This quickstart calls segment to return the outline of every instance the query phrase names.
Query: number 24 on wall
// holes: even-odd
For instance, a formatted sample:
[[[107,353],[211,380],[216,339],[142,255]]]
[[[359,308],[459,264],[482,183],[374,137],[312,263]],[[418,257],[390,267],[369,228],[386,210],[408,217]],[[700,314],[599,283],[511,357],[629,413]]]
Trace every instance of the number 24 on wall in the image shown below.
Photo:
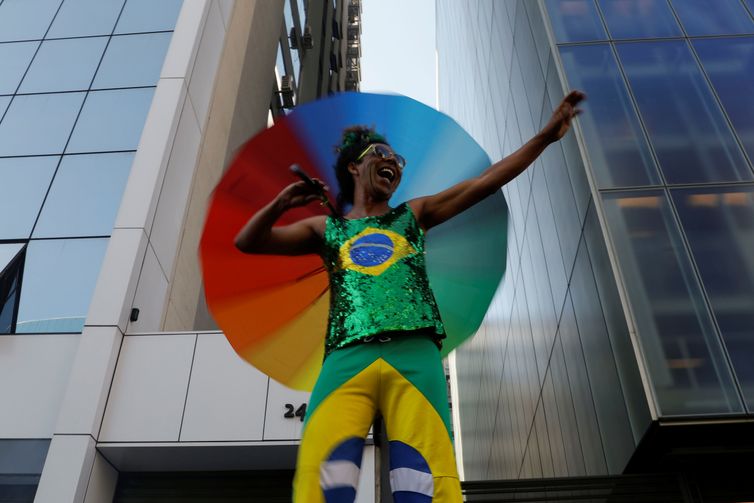
[[[307,404],[303,403],[294,411],[294,404],[285,404],[284,406],[286,410],[284,414],[284,418],[290,418],[299,417],[301,422],[303,422],[305,416]]]

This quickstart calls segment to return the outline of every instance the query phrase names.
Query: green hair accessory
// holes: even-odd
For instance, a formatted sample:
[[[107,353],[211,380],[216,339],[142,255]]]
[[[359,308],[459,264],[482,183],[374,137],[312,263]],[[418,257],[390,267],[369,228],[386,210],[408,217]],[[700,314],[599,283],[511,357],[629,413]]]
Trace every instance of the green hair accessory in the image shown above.
[[[348,131],[343,134],[342,143],[336,150],[340,152],[355,145],[378,143],[387,143],[386,138],[372,130],[363,129]]]

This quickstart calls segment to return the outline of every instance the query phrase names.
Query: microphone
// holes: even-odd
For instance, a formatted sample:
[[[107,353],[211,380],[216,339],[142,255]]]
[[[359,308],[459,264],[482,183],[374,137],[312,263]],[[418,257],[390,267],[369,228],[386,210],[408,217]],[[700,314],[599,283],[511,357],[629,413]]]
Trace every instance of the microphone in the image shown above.
[[[297,176],[308,185],[316,190],[319,194],[322,206],[327,206],[333,215],[337,215],[338,213],[336,209],[331,204],[322,186],[314,181],[298,164],[292,164],[289,168],[291,172]]]

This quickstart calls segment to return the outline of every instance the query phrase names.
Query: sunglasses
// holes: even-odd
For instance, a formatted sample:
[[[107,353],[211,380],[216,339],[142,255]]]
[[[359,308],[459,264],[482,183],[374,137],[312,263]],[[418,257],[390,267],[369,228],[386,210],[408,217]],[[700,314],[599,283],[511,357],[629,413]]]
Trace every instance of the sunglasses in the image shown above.
[[[384,160],[391,158],[394,158],[399,169],[403,170],[406,164],[405,158],[383,145],[375,144],[371,144],[356,158],[356,162],[360,161],[364,157],[372,150],[375,155]]]

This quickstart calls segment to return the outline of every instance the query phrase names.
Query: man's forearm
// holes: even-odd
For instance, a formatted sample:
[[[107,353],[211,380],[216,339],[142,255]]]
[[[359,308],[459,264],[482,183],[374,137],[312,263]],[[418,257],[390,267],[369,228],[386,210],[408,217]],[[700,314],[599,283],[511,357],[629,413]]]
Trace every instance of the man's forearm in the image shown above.
[[[538,133],[517,150],[508,156],[490,166],[480,177],[488,188],[491,194],[496,191],[528,168],[552,142],[542,133]]]
[[[258,250],[269,240],[271,232],[273,226],[286,210],[279,197],[277,197],[252,216],[235,238],[235,246],[241,251],[247,253],[252,253]]]

